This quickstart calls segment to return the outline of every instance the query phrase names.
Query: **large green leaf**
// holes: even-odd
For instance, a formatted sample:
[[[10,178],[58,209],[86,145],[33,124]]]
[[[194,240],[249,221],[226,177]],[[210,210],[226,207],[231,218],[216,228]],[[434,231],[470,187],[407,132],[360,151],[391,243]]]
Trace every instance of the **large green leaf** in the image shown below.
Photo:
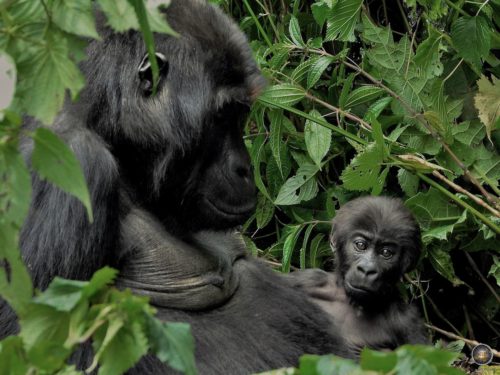
[[[67,32],[76,34],[77,35],[86,36],[94,38],[99,38],[95,25],[94,17],[92,9],[92,3],[87,0],[52,0],[50,9],[52,13],[52,20],[62,29]]]
[[[290,106],[299,102],[305,97],[305,93],[303,89],[299,86],[294,85],[290,84],[279,84],[269,87],[260,97],[268,101],[273,104],[275,103],[278,104]]]
[[[479,67],[482,65],[481,60],[485,58],[489,52],[491,44],[491,40],[492,30],[487,20],[481,16],[475,16],[471,17],[460,17],[451,25],[451,35],[453,43],[460,56],[469,62],[475,64]]]
[[[319,169],[321,168],[321,162],[328,152],[330,148],[331,141],[332,135],[332,131],[329,129],[309,120],[306,120],[304,131],[306,147],[308,152],[312,159]],[[321,114],[315,110],[310,111],[310,115],[316,118],[322,118]]]
[[[71,93],[72,97],[75,99],[85,83],[83,76],[73,60],[69,57],[70,49],[68,40],[58,32],[54,30],[50,33],[47,33],[45,39],[40,43],[32,47],[30,60],[25,62],[19,67],[21,80],[19,84],[22,89],[24,107],[29,114],[34,116],[46,123],[51,123],[63,104],[67,88]]]
[[[276,205],[291,205],[299,203],[303,200],[308,200],[313,198],[317,194],[318,190],[317,184],[314,179],[314,177],[319,170],[317,166],[312,164],[303,164],[297,171],[296,175],[288,179],[283,186],[282,186],[274,203]]]
[[[359,18],[359,14],[363,0],[341,0],[343,1],[338,1],[331,11],[327,20],[327,28],[325,40],[332,40],[337,39],[343,41],[354,41],[354,29]]]
[[[35,143],[34,150],[32,156],[32,166],[37,171],[41,178],[46,179],[54,184],[66,192],[74,196],[80,200],[87,210],[88,216],[92,221],[92,210],[89,193],[83,173],[79,162],[67,145],[52,132],[44,128],[38,128],[32,136]]]
[[[365,191],[370,190],[379,185],[379,175],[384,157],[383,151],[375,144],[370,144],[366,150],[356,156],[342,173],[341,178],[345,189],[357,191]]]

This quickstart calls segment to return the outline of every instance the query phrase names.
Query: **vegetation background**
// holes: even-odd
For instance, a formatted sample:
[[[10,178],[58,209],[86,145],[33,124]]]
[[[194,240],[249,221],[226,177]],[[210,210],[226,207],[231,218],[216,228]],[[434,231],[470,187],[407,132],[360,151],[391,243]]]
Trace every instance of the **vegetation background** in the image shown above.
[[[424,250],[417,270],[407,275],[401,289],[409,301],[419,305],[433,340],[440,349],[404,347],[394,353],[365,352],[360,366],[333,358],[304,357],[300,374],[360,373],[455,374],[457,370],[447,365],[459,356],[448,351],[467,353],[478,340],[497,349],[500,341],[499,299],[500,271],[500,82],[500,61],[497,56],[500,45],[500,1],[430,0],[213,0],[240,23],[270,84],[253,108],[247,127],[246,142],[252,158],[259,195],[257,212],[244,226],[245,238],[250,250],[284,273],[296,268],[321,267],[330,271],[334,264],[328,241],[331,220],[341,205],[361,194],[400,196],[416,216],[423,229]],[[77,161],[67,147],[48,129],[27,133],[21,127],[21,116],[28,114],[49,125],[60,108],[68,89],[74,100],[85,83],[76,63],[84,58],[85,38],[97,38],[92,9],[94,2],[105,12],[110,25],[119,32],[132,28],[141,29],[150,55],[154,50],[152,32],[172,32],[154,8],[145,7],[142,0],[46,0],[0,0],[0,58],[2,62],[2,92],[7,98],[0,108],[0,256],[0,293],[21,318],[21,334],[0,342],[0,374],[79,374],[66,360],[78,345],[92,337],[101,374],[121,374],[149,349],[181,372],[195,373],[192,354],[193,343],[186,325],[160,323],[153,318],[154,311],[143,299],[105,287],[114,278],[113,270],[103,269],[88,283],[57,279],[46,292],[32,299],[32,286],[18,252],[17,237],[30,200],[29,170],[17,151],[19,136],[32,136],[36,148],[29,168],[78,198],[90,209],[88,193]],[[473,371],[466,358],[456,363],[467,371]]]

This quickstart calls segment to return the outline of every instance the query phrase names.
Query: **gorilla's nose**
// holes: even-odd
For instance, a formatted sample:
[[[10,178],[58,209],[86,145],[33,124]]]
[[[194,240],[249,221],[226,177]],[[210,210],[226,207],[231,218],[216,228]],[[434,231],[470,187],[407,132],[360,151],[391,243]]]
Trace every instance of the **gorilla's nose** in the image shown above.
[[[375,266],[371,264],[358,264],[357,269],[358,273],[366,280],[372,282],[370,281],[374,281],[377,278],[378,274],[377,270]]]

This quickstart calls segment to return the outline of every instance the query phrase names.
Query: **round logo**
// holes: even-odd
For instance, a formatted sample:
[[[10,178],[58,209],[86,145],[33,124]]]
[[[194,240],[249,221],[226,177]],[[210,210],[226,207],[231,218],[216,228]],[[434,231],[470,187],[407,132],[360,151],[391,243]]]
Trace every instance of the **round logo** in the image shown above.
[[[472,359],[475,364],[480,365],[486,365],[490,363],[492,361],[493,357],[493,353],[491,349],[488,345],[484,344],[477,344],[472,350]]]

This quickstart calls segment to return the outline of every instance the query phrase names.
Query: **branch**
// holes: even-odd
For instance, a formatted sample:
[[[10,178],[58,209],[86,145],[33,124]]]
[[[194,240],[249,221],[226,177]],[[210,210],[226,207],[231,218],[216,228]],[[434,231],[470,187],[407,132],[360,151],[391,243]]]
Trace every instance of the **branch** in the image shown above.
[[[428,324],[423,324],[428,328],[433,330],[445,336],[454,340],[461,340],[465,342],[467,344],[472,346],[476,346],[481,344],[481,343],[475,340],[468,339],[450,332],[444,330],[435,326]],[[490,348],[492,352],[495,357],[500,358],[500,352],[494,349]]]
[[[436,132],[428,123],[422,114],[416,111],[398,94],[371,75],[355,64],[350,63],[344,60],[343,64],[361,74],[362,75],[374,84],[387,92],[391,96],[400,102],[410,115],[416,118],[443,147],[454,161],[462,170],[465,176],[470,182],[476,186],[481,193],[494,207],[498,207],[499,204],[496,197],[491,196],[491,194],[487,192],[477,179],[472,175],[468,169],[444,141],[439,133]]]

